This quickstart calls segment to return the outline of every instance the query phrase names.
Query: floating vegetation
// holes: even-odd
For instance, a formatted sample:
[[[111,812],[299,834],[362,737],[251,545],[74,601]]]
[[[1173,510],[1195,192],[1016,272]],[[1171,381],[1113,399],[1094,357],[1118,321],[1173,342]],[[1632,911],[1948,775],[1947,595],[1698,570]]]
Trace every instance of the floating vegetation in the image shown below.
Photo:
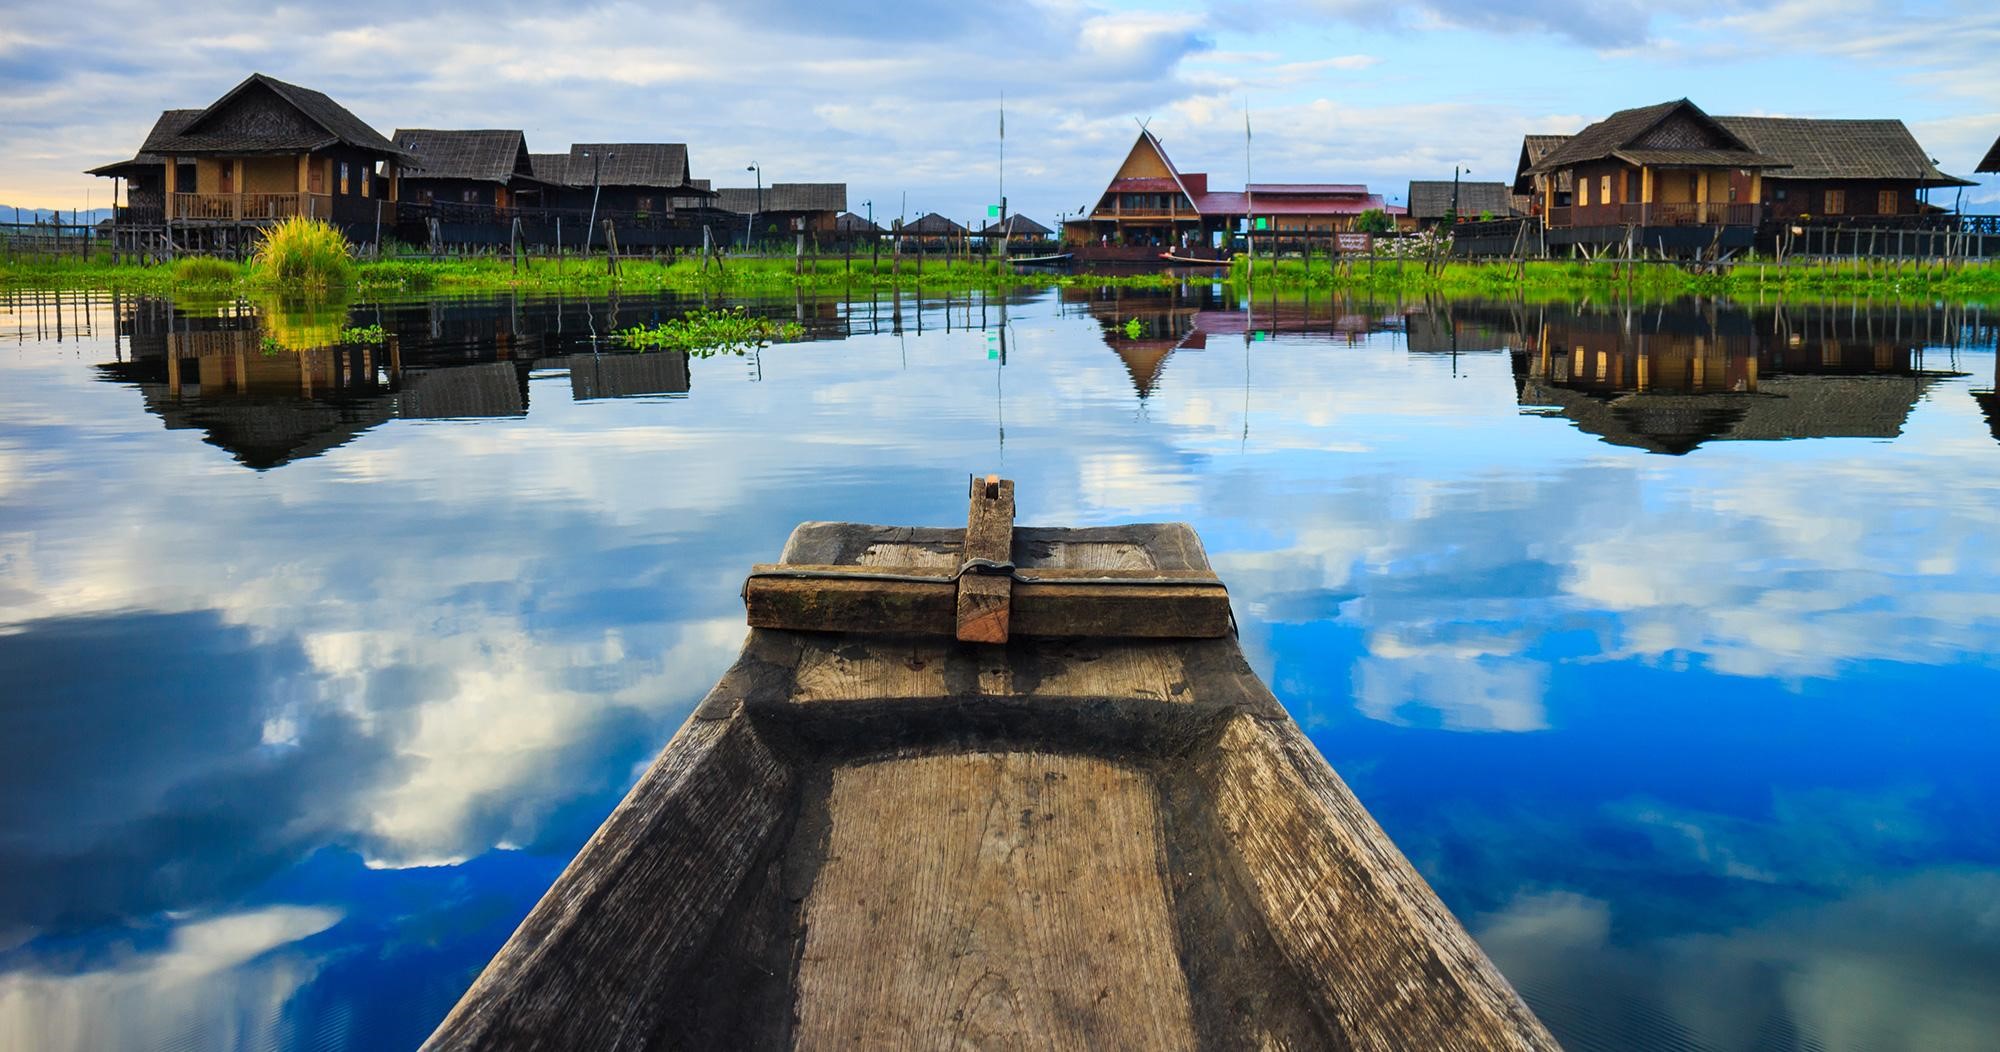
[[[340,330],[338,341],[341,345],[368,345],[384,343],[386,339],[386,332],[378,323],[364,326],[354,327],[344,327]]]
[[[1134,340],[1140,339],[1144,333],[1144,326],[1138,318],[1133,317],[1124,324],[1123,329],[1127,338]]]
[[[749,314],[742,308],[720,311],[704,309],[651,326],[642,326],[617,332],[613,339],[621,346],[636,350],[668,350],[697,352],[738,351],[775,342],[797,341],[805,335],[804,327],[796,322],[783,322]]]

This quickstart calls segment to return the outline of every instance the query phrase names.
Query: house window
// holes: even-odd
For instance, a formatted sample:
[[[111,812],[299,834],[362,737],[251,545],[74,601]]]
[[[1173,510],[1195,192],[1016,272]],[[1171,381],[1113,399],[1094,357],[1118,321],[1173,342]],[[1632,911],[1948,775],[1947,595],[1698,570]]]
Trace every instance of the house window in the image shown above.
[[[649,196],[641,196],[636,198],[635,207],[635,212],[643,214],[650,214],[654,209],[656,198]]]
[[[1878,191],[1877,213],[1884,215],[1893,215],[1899,213],[1899,194],[1895,189]]]
[[[1781,187],[1774,189],[1774,196],[1776,200],[1783,201],[1787,199],[1788,193],[1787,189]]]
[[[421,203],[434,203],[434,190],[430,188],[423,188],[418,190],[418,198]]]
[[[338,193],[347,196],[350,192],[350,164],[342,161],[339,166],[339,172]]]
[[[364,198],[371,196],[372,189],[371,184],[374,178],[373,164],[361,166],[359,184],[360,193]]]
[[[1845,213],[1845,197],[1844,190],[1826,190],[1824,212],[1829,215],[1836,215]]]
[[[464,189],[461,193],[461,199],[463,203],[474,204],[479,203],[479,192],[475,189]]]
[[[324,193],[324,170],[320,163],[313,162],[309,164],[309,193],[320,194]]]
[[[1611,176],[1607,174],[1600,177],[1600,203],[1605,204],[1613,203],[1611,187]]]
[[[1589,194],[1590,183],[1586,180],[1579,180],[1577,188],[1577,199],[1576,204],[1580,207],[1586,207],[1590,205]]]

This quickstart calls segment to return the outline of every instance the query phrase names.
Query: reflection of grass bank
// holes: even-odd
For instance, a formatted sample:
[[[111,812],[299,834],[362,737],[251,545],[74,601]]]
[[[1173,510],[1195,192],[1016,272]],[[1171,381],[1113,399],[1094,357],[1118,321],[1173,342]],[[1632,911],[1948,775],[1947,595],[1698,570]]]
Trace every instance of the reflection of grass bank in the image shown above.
[[[1872,260],[1776,263],[1752,261],[1733,264],[1709,274],[1674,265],[1570,261],[1530,261],[1525,264],[1453,262],[1427,268],[1421,260],[1336,263],[1258,259],[1253,280],[1248,275],[1245,261],[1238,259],[1229,279],[1239,288],[1342,289],[1380,293],[1499,298],[1570,297],[1605,294],[1658,298],[1694,295],[1751,298],[1777,295],[1814,298],[1945,299],[1960,301],[2000,301],[2000,264],[1983,262],[1945,267],[1931,262]]]
[[[809,257],[801,267],[789,258],[738,258],[716,261],[625,259],[610,273],[603,257],[525,259],[518,269],[506,258],[440,260],[406,259],[356,262],[340,284],[359,293],[438,292],[463,293],[549,291],[583,294],[652,291],[752,295],[804,293],[829,296],[898,290],[939,292],[990,291],[1054,286],[1151,288],[1210,281],[1210,273],[1147,272],[1073,275],[1021,270],[982,259],[904,256],[899,264],[887,253],[877,262],[865,257]],[[219,295],[286,283],[266,280],[267,268],[218,260],[183,260],[173,265],[112,264],[108,259],[19,259],[0,261],[0,288],[114,289],[145,294],[173,295],[201,289]]]

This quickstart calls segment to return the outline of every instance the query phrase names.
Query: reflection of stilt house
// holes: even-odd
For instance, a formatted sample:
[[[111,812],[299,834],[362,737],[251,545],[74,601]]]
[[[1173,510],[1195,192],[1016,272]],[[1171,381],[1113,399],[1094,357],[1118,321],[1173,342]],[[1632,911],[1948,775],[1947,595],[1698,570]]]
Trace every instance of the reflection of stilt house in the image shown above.
[[[1894,318],[1873,318],[1866,312],[1808,308],[1757,315],[1743,308],[1652,308],[1593,314],[1564,313],[1542,320],[1523,341],[1527,349],[1517,360],[1520,403],[1559,416],[1610,443],[1678,456],[1707,442],[1822,437],[1896,437],[1918,399],[1939,374],[1924,371],[1919,361],[1926,334],[1896,330]]]

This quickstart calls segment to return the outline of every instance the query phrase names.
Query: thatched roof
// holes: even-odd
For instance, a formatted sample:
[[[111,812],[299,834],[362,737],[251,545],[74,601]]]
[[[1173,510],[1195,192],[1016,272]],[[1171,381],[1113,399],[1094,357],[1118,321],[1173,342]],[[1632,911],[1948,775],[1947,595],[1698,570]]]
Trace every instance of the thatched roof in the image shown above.
[[[1714,119],[1758,152],[1782,161],[1788,167],[1768,173],[1768,178],[1825,180],[1844,179],[1871,180],[1919,180],[1925,186],[1965,186],[1977,184],[1942,173],[1900,119],[1821,119],[1719,116]]]
[[[715,206],[723,210],[740,214],[755,212],[804,212],[843,211],[846,207],[846,183],[774,183],[761,189],[761,201],[758,188],[717,188]]]
[[[146,138],[138,153],[132,159],[112,163],[88,170],[84,173],[108,177],[128,175],[130,169],[137,167],[164,167],[166,157],[158,151],[158,145],[177,136],[203,111],[196,109],[173,109],[163,111]]]
[[[572,145],[567,155],[530,154],[533,178],[550,184],[581,188],[594,186],[696,191],[691,182],[686,145],[678,143],[593,143]]]
[[[916,236],[951,236],[964,234],[967,232],[965,227],[933,211],[914,221],[904,225],[902,229],[903,233]]]
[[[194,117],[177,132],[148,142],[146,151],[166,155],[308,151],[339,145],[398,159],[405,152],[324,93],[254,73]],[[236,127],[227,119],[236,102],[258,92],[269,92],[305,119],[302,127],[265,130],[252,121]]]
[[[404,166],[402,176],[413,179],[451,179],[507,184],[516,176],[533,176],[532,168],[523,133],[518,130],[467,130],[399,129],[394,133],[394,141],[415,158]]]
[[[1559,171],[1593,161],[1616,159],[1630,164],[1655,167],[1690,166],[1759,169],[1782,167],[1784,163],[1754,150],[1743,139],[1685,99],[1619,111],[1573,135],[1532,167],[1532,172],[1543,173]]]
[[[1507,184],[1499,182],[1478,182],[1460,181],[1457,186],[1459,204],[1458,215],[1462,217],[1477,217],[1483,213],[1490,213],[1497,219],[1512,215],[1511,193]],[[1418,220],[1443,218],[1451,211],[1454,183],[1450,180],[1414,180],[1409,183],[1408,214]]]
[[[1513,188],[1516,194],[1531,194],[1534,188],[1530,172],[1549,154],[1572,138],[1565,134],[1531,134],[1524,137]],[[1558,176],[1558,190],[1571,191],[1571,176],[1565,171]]]
[[[1982,173],[2000,172],[2000,139],[1996,139],[1993,146],[1975,170]]]
[[[1015,213],[1001,220],[996,220],[978,232],[984,237],[996,237],[1045,238],[1053,235],[1053,230],[1020,213]]]

